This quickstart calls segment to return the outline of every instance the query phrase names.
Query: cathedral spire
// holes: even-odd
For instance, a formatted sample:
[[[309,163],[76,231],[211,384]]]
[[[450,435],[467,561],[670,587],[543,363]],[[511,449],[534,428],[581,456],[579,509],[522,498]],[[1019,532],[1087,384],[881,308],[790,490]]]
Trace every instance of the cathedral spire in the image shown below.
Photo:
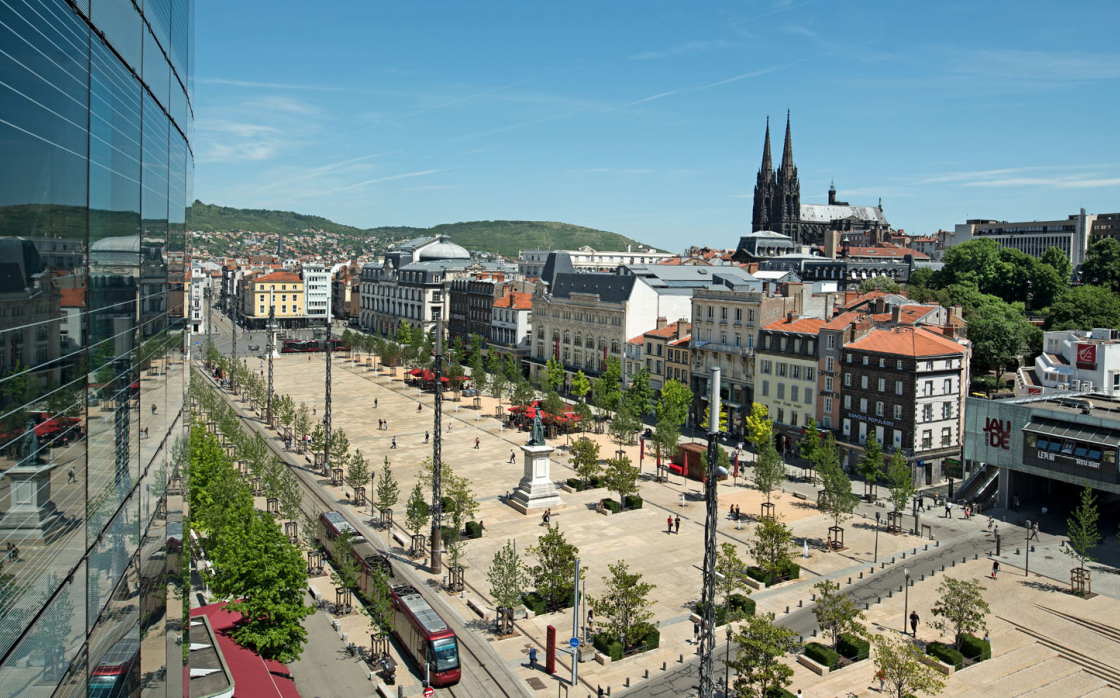
[[[780,170],[787,173],[791,172],[794,166],[793,164],[792,145],[790,118],[790,113],[787,108],[787,123],[785,135],[785,140],[782,161]]]
[[[766,128],[763,157],[762,161],[761,170],[763,172],[772,172],[773,168],[772,163],[770,138],[769,117],[767,116]]]

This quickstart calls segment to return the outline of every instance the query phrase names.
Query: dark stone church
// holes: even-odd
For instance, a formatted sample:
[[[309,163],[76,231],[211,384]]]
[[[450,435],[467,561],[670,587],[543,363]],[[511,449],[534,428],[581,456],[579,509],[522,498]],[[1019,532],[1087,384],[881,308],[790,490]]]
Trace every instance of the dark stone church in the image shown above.
[[[752,231],[773,231],[789,236],[796,244],[822,246],[826,229],[850,233],[858,233],[868,239],[883,240],[889,235],[890,227],[880,206],[852,206],[836,200],[835,186],[829,189],[828,204],[802,204],[800,197],[800,185],[797,168],[793,161],[790,118],[787,111],[787,122],[782,159],[777,171],[773,169],[771,153],[769,119],[767,123],[762,161],[754,191]]]

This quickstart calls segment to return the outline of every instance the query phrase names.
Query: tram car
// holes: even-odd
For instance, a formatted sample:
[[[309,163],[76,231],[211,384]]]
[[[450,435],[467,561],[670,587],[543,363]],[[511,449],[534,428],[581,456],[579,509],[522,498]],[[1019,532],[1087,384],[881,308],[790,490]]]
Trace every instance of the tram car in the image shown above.
[[[281,349],[281,353],[311,353],[322,352],[326,350],[327,339],[309,339],[307,340],[284,340]],[[348,351],[350,347],[343,347],[341,339],[329,339],[331,346],[331,353]]]
[[[381,569],[388,578],[394,611],[393,632],[420,673],[432,686],[440,687],[456,684],[461,678],[457,637],[447,624],[415,588],[406,583],[404,579],[395,576],[389,559],[364,538],[338,511],[327,511],[319,517],[326,533],[322,543],[333,560],[340,554],[339,537],[349,531],[352,554],[360,567],[359,586],[364,596],[370,592],[373,569]]]

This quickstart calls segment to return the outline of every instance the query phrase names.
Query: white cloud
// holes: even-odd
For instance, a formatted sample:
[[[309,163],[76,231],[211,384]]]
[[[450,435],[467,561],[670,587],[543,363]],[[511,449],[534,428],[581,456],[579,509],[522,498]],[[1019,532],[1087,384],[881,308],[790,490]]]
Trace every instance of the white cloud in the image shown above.
[[[647,60],[658,59],[685,54],[703,52],[718,48],[726,48],[732,44],[725,39],[716,40],[697,40],[687,41],[664,49],[643,51],[628,57],[633,60]]]

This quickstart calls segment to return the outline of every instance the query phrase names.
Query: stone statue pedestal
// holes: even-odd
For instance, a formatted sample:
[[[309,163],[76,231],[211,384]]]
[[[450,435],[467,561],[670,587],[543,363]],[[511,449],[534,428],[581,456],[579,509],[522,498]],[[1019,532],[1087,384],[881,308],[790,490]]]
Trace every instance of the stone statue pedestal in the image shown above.
[[[10,496],[8,510],[0,516],[0,537],[23,541],[48,541],[61,532],[60,522],[61,516],[51,498],[51,472],[57,465],[32,462],[25,462],[4,472],[3,477],[9,480]]]
[[[545,445],[535,445],[529,444],[520,446],[523,452],[524,474],[518,486],[511,496],[509,503],[516,510],[524,514],[532,510],[560,507],[564,503],[556,493],[556,488],[550,477],[550,455],[555,448]]]

